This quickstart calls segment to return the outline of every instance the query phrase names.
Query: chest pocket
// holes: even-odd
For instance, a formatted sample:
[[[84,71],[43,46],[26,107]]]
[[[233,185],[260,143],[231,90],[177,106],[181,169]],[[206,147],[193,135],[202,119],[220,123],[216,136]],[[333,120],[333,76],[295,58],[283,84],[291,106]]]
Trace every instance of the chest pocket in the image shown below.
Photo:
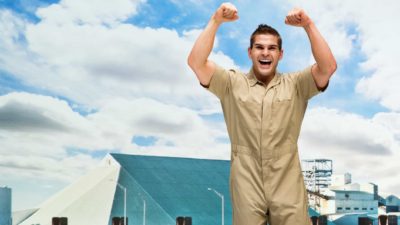
[[[275,95],[272,102],[272,116],[277,119],[282,120],[288,119],[287,117],[290,115],[293,110],[293,100],[294,102],[293,90],[283,89],[278,89],[274,88]],[[280,121],[283,122],[285,121]]]
[[[238,122],[246,122],[242,125],[249,127],[248,128],[257,128],[260,121],[262,107],[261,103],[257,102],[257,100],[249,98],[245,99],[246,98],[241,98],[239,97],[237,103],[238,101],[237,113],[239,113],[238,119],[243,120]]]

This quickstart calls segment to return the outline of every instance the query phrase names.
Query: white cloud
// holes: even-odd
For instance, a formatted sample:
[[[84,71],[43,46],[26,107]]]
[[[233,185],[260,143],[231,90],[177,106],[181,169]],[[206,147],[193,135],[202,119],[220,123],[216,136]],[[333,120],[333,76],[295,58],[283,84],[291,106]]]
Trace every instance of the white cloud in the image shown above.
[[[53,192],[82,175],[99,163],[100,158],[93,157],[92,153],[108,151],[114,151],[135,154],[223,159],[229,159],[230,146],[217,140],[227,138],[224,123],[210,124],[202,119],[197,112],[186,108],[164,103],[149,99],[134,99],[128,100],[116,98],[100,108],[95,113],[83,116],[73,111],[71,107],[65,101],[47,96],[25,93],[11,93],[0,97],[0,140],[1,144],[0,155],[0,183],[12,186],[19,200],[13,208],[20,208],[33,207],[49,196],[42,194],[32,198],[28,195],[34,190],[39,192],[43,191],[43,187],[50,185]],[[133,136],[154,136],[158,141],[152,146],[139,146],[131,142]],[[35,183],[35,188],[26,190],[25,185]],[[20,197],[25,195],[27,201]]]
[[[43,20],[50,23],[61,24],[67,23],[88,24],[102,24],[100,23],[112,24],[124,20],[133,15],[136,14],[136,10],[139,3],[146,1],[144,0],[116,0],[112,1],[92,0],[81,1],[79,0],[63,0],[58,3],[42,8],[38,9],[36,14]]]
[[[118,99],[111,101],[97,112],[87,116],[83,116],[73,111],[66,102],[52,97],[23,93],[11,93],[0,97],[0,137],[2,144],[0,165],[15,169],[19,171],[23,169],[29,174],[40,172],[54,178],[56,173],[62,179],[70,179],[81,174],[83,170],[90,168],[97,160],[90,158],[90,151],[105,150],[119,150],[129,153],[149,154],[146,149],[154,149],[148,151],[157,151],[158,155],[179,155],[188,157],[192,155],[205,158],[229,158],[229,145],[218,143],[218,138],[226,138],[223,124],[217,127],[209,126],[195,111],[185,108],[161,103],[155,100],[145,99],[128,100]],[[158,140],[155,146],[147,147],[141,147],[131,143],[133,136],[155,136]],[[72,155],[68,154],[69,149],[82,149],[84,152],[77,152]],[[217,151],[213,146],[221,146],[222,152]],[[79,161],[79,165],[73,162],[72,158]],[[67,173],[61,177],[59,173]],[[64,167],[70,169],[60,170]],[[29,159],[24,156],[30,155]],[[82,162],[87,159],[86,164]]]
[[[3,52],[7,53],[0,56],[3,68],[27,84],[47,90],[58,95],[64,96],[76,102],[93,107],[98,107],[115,97],[126,98],[149,97],[165,102],[188,106],[199,109],[200,105],[213,111],[220,107],[213,98],[201,88],[194,74],[186,64],[187,58],[194,41],[194,36],[198,34],[199,30],[187,31],[181,37],[176,31],[167,29],[140,28],[130,24],[116,23],[111,26],[104,26],[103,24],[79,23],[70,20],[71,23],[53,23],[54,16],[48,16],[58,7],[64,7],[60,5],[54,5],[41,9],[39,15],[43,20],[35,24],[18,19],[16,15],[9,15],[9,22],[15,20],[23,25],[9,29],[27,39],[26,45],[16,42]],[[237,68],[232,59],[220,52],[212,53],[212,58],[224,67]],[[63,12],[74,14],[73,8],[66,7]]]
[[[397,160],[400,155],[400,139],[398,135],[398,127],[394,124],[388,126],[388,121],[395,121],[399,122],[400,116],[397,114],[378,114],[373,119],[368,119],[355,114],[343,112],[333,109],[319,108],[315,108],[308,111],[306,114],[299,143],[299,147],[302,159],[327,158],[333,160],[334,172],[339,173],[349,172],[353,174],[354,182],[371,182],[379,184],[382,193],[390,193],[400,194],[398,190],[393,188],[393,185],[399,186],[400,182],[393,178],[398,170],[398,165]]]
[[[72,111],[68,104],[64,101],[47,96],[43,96],[25,93],[11,93],[6,95],[0,96],[0,135],[3,147],[1,151],[1,155],[15,155],[24,156],[25,154],[38,155],[49,158],[60,159],[65,156],[64,147],[73,146],[75,145],[91,149],[98,147],[89,140],[92,135],[96,136],[96,130],[93,124],[77,113]]]
[[[400,81],[398,74],[400,73],[400,66],[396,61],[400,56],[400,48],[396,36],[400,34],[400,30],[396,28],[400,20],[396,15],[398,11],[398,7],[393,7],[399,4],[395,1],[391,1],[384,4],[375,4],[367,5],[366,9],[367,11],[363,13],[359,12],[359,30],[361,34],[362,46],[362,51],[366,53],[367,59],[360,67],[371,72],[371,76],[366,77],[359,82],[357,86],[357,90],[368,97],[374,99],[379,100],[382,105],[394,111],[400,111],[400,94],[397,85]],[[389,19],[382,19],[384,18],[391,18]]]
[[[326,1],[322,2],[312,1],[307,1],[304,6],[306,11],[312,19],[314,21],[328,43],[337,60],[342,61],[348,60],[354,50],[353,42],[356,37],[353,33],[348,33],[349,26],[354,26],[354,15],[348,11],[351,7],[349,3],[347,6],[344,2],[338,1]]]
[[[0,10],[0,44],[1,42],[0,48],[3,50],[7,48],[11,48],[14,47],[14,43],[20,39],[22,35],[20,31],[24,29],[25,21],[19,18],[14,16],[12,12],[8,10]]]
[[[97,101],[116,96],[131,97],[150,96],[154,97],[166,95],[170,97],[183,91],[189,93],[189,87],[194,85],[194,77],[186,66],[186,58],[190,43],[181,39],[175,31],[164,29],[138,28],[131,25],[120,25],[113,28],[109,28],[102,26],[81,26],[73,25],[69,26],[55,27],[48,24],[40,24],[28,27],[27,37],[31,49],[39,55],[45,58],[47,62],[53,64],[56,69],[46,74],[55,87],[47,86],[51,89],[80,102],[98,105]],[[75,87],[74,89],[66,88],[64,84],[74,84],[67,87]],[[42,77],[36,82],[43,82]],[[50,79],[57,75],[57,79]]]
[[[391,112],[385,113],[381,112],[383,113],[378,113],[373,117],[373,121],[380,124],[390,131],[394,136],[397,140],[400,140],[400,115],[399,113]],[[399,151],[400,149],[396,149]]]
[[[25,93],[10,93],[0,97],[0,141],[2,145],[0,152],[0,183],[12,185],[19,182],[15,188],[19,196],[27,196],[20,184],[36,183],[41,186],[55,185],[53,192],[61,186],[74,180],[98,164],[101,158],[91,156],[93,152],[101,151],[118,151],[130,154],[156,155],[222,159],[229,159],[229,145],[217,140],[226,138],[225,126],[221,123],[211,125],[200,117],[197,112],[190,109],[162,103],[151,99],[137,99],[133,100],[115,99],[102,107],[95,113],[83,116],[72,110],[71,106],[62,100],[47,96]],[[154,146],[139,146],[131,142],[133,136],[154,136],[157,140]],[[33,207],[46,197],[42,193],[40,198],[29,198],[29,201],[18,202],[15,208]]]
[[[148,151],[155,150],[160,155],[173,155],[168,151],[173,151],[179,155],[190,157],[195,151],[201,151],[202,158],[215,157],[221,153],[214,153],[215,149],[212,147],[217,144],[216,139],[226,137],[226,133],[219,127],[209,127],[203,119],[198,114],[198,113],[187,108],[165,104],[149,99],[139,99],[130,101],[121,99],[117,99],[107,105],[98,112],[87,117],[95,123],[105,125],[101,129],[106,130],[112,127],[112,133],[121,136],[128,135],[125,146],[117,146],[125,152],[134,152],[146,154],[146,151],[140,151],[146,148],[133,145],[129,142],[133,136],[154,136],[160,140],[155,146],[147,147]],[[167,147],[170,142],[173,146]]]

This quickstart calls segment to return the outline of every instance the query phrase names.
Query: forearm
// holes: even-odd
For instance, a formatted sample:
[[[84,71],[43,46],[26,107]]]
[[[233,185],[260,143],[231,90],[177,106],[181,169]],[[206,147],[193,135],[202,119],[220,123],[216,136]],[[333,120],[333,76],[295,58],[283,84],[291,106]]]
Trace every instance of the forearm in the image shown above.
[[[224,22],[229,22],[238,19],[237,10],[235,6],[229,3],[223,3],[217,10],[213,15],[205,28],[196,41],[189,55],[188,59],[188,63],[191,68],[195,73],[200,83],[206,86],[209,84],[214,73],[216,66],[213,62],[208,60],[208,56],[209,57],[213,48],[215,37],[218,29],[220,25]]]
[[[195,70],[206,65],[209,55],[210,55],[213,48],[215,37],[218,29],[220,25],[214,18],[214,15],[210,20],[205,28],[196,41],[189,55],[188,59],[188,63],[190,67],[194,70]]]
[[[325,76],[329,79],[330,76],[335,72],[337,65],[336,66],[336,61],[327,43],[323,37],[320,33],[317,28],[313,22],[308,23],[304,28],[309,38],[313,55],[315,60],[316,60],[318,73],[323,76]]]

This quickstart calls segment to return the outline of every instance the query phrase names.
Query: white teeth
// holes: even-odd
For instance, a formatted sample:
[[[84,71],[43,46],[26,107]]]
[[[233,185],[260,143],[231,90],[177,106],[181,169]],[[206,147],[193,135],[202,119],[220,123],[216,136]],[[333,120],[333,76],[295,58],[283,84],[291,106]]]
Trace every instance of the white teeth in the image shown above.
[[[270,60],[263,59],[265,60],[261,59],[263,60],[259,60],[264,63],[268,63],[272,61]]]

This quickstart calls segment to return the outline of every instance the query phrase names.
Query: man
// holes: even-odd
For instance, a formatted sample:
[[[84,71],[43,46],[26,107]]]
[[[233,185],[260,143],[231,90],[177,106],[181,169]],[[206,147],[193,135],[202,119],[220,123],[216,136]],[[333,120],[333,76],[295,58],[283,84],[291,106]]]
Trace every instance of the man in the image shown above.
[[[317,29],[314,23],[302,9],[294,9],[287,15],[285,23],[294,26],[303,27],[309,38],[316,63],[300,72],[285,74],[279,74],[276,70],[279,61],[283,55],[282,42],[278,32],[274,29],[266,25],[260,25],[252,35],[248,51],[248,55],[253,64],[251,70],[247,75],[234,70],[225,70],[208,59],[213,47],[214,39],[219,26],[223,23],[238,20],[238,12],[234,5],[225,2],[216,11],[205,28],[196,41],[188,59],[188,63],[196,75],[200,83],[220,99],[231,143],[231,166],[230,187],[233,211],[233,225],[265,225],[268,221],[269,225],[310,225],[307,203],[307,196],[301,171],[297,148],[297,142],[303,117],[309,99],[327,87],[329,79],[336,70],[336,62],[326,42]]]

